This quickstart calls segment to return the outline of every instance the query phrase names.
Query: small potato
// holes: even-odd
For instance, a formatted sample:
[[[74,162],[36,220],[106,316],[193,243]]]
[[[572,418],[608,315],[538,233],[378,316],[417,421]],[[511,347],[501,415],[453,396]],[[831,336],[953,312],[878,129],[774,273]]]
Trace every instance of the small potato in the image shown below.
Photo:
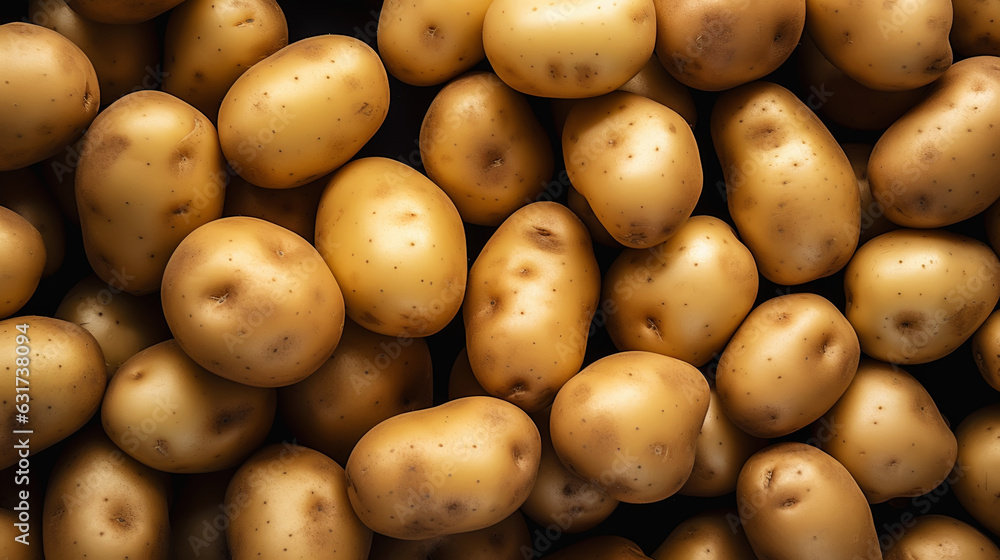
[[[255,64],[238,78],[226,93],[219,108],[218,125],[221,147],[232,168],[250,183],[267,188],[289,188],[303,185],[337,169],[349,160],[372,138],[387,116],[389,101],[389,84],[385,69],[375,51],[361,40],[343,35],[328,34],[305,38],[288,45]]]
[[[752,310],[727,345],[719,360],[716,382],[719,399],[725,413],[735,424],[748,433],[761,438],[778,437],[793,433],[818,419],[829,410],[849,386],[857,370],[861,354],[858,338],[847,319],[828,299],[814,293],[797,293],[778,296],[762,303]]]
[[[621,86],[620,90],[644,96],[670,108],[679,114],[694,128],[697,123],[697,109],[692,93],[686,86],[675,79],[664,67],[658,57],[654,54],[640,70],[627,82]]]
[[[836,403],[819,421],[828,431],[819,439],[822,449],[844,465],[856,481],[870,503],[881,503],[896,497],[914,497],[930,492],[946,479],[954,466],[958,450],[955,437],[927,390],[912,376],[895,366],[865,358],[861,363],[851,384]]]
[[[458,314],[464,297],[468,272],[465,230],[455,205],[436,184],[408,165],[384,157],[370,157],[351,161],[333,175],[321,196],[316,219],[315,246],[343,288],[347,315],[360,325],[374,332],[388,336],[417,337],[429,336],[443,329]]]
[[[462,306],[468,357],[477,380],[490,394],[507,400],[530,412],[538,411],[550,404],[561,386],[579,371],[584,360],[591,321],[597,308],[600,286],[599,268],[587,230],[569,209],[557,202],[541,201],[519,208],[497,228],[476,258],[469,272],[468,293]]]
[[[562,133],[563,158],[569,178],[573,185],[588,201],[596,216],[617,241],[628,247],[647,248],[663,242],[675,233],[691,215],[702,191],[703,175],[697,142],[691,129],[677,112],[646,97],[622,90],[604,96],[577,102],[569,112]]]
[[[271,55],[288,44],[288,27],[284,12],[275,0],[186,0],[171,11],[167,23],[164,41],[165,75],[161,90],[174,95],[192,105],[214,122],[218,121],[219,106],[233,83],[254,64]]]
[[[395,338],[369,331],[347,319],[340,341],[331,358],[303,381],[279,389],[278,394],[280,414],[298,441],[329,456],[341,464],[345,464],[354,446],[366,432],[381,421],[401,413],[433,406],[433,367],[427,342],[422,338]]]
[[[740,473],[736,494],[739,515],[747,537],[757,557],[773,560],[837,560],[841,559],[882,560],[880,546],[871,510],[862,492],[848,471],[831,456],[812,446],[797,442],[784,442],[771,445],[755,454],[747,461]]]
[[[680,82],[695,89],[713,91],[724,90],[762,78],[778,68],[792,53],[802,35],[806,19],[806,0],[795,0],[761,3],[738,0],[717,0],[704,2],[689,0],[654,0],[657,22],[656,53],[668,71]]]
[[[101,100],[98,78],[93,65],[82,50],[61,34],[41,26],[18,22],[0,25],[0,73],[4,78],[4,86],[0,91],[0,106],[6,108],[0,116],[0,172],[28,166],[55,154],[64,146],[79,138],[97,115]]]
[[[523,516],[518,510],[511,515],[493,526],[474,531],[419,540],[400,540],[375,533],[369,560],[512,560],[523,557],[524,551],[531,549],[531,534]]]
[[[58,271],[64,260],[66,244],[66,234],[63,217],[56,203],[38,176],[29,168],[24,168],[0,173],[0,205],[15,212],[30,222],[33,227],[41,234],[45,250],[45,264],[42,274],[43,279],[50,277]]]
[[[13,315],[29,301],[35,292],[42,277],[46,261],[46,250],[42,235],[29,221],[10,209],[0,206],[0,319]]]
[[[554,171],[554,158],[548,136],[536,118],[525,96],[506,85],[494,74],[487,72],[475,72],[458,77],[443,87],[431,102],[421,124],[419,140],[420,157],[428,176],[449,195],[465,222],[496,227],[516,209],[537,198]]]
[[[332,560],[363,560],[368,559],[373,533],[361,523],[348,498],[350,484],[341,466],[320,452],[294,444],[270,444],[255,453],[236,471],[228,485],[225,498],[225,511],[233,512],[225,529],[232,560],[283,558],[324,558]]]
[[[349,498],[360,519],[374,531],[393,538],[410,540],[423,539],[478,530],[498,523],[518,509],[527,497],[534,483],[541,454],[540,435],[530,417],[511,403],[492,397],[463,397],[431,408],[399,414],[378,424],[363,436],[352,452],[346,466]]]
[[[750,252],[737,238],[732,228],[720,219],[709,216],[691,216],[671,238],[658,245],[645,250],[629,249],[622,251],[609,268],[602,283],[602,304],[608,313],[605,327],[618,350],[646,350],[678,358],[697,366],[703,365],[724,348],[727,342],[753,307],[758,293],[759,281],[756,265]]]
[[[950,480],[954,480],[952,487],[961,506],[977,521],[996,536],[1000,536],[1000,501],[996,484],[996,473],[1000,471],[1000,447],[996,433],[1000,433],[1000,404],[992,404],[974,411],[963,419],[955,431],[958,444],[958,456],[955,468]]]
[[[1000,3],[994,2],[985,2],[974,0],[952,0],[953,14],[953,22],[949,38],[951,44],[956,54],[962,57],[969,57],[983,55],[1000,56]]]
[[[231,177],[226,189],[222,216],[249,216],[259,218],[274,223],[292,231],[312,244],[314,240],[317,209],[321,195],[330,179],[330,175],[326,175],[302,186],[288,189],[271,189],[255,186],[237,175]]]
[[[483,41],[486,55],[498,76],[515,90],[534,96],[560,98],[578,98],[591,97],[611,92],[623,85],[647,63],[654,50],[656,26],[653,0],[623,0],[610,4],[596,0],[575,0],[571,2],[553,2],[537,4],[529,0],[494,0],[487,10],[483,25]]]
[[[857,333],[863,352],[876,359],[896,364],[922,364],[944,357],[968,340],[988,317],[1000,299],[1000,260],[987,245],[975,239],[941,229],[933,230],[899,229],[877,236],[860,247],[845,270],[846,316]]]
[[[690,516],[675,527],[651,555],[652,560],[758,560],[743,530],[739,517],[735,510],[710,510]]]
[[[548,560],[650,560],[638,545],[624,537],[612,535],[590,536],[545,557]]]
[[[709,406],[710,392],[706,379],[694,366],[677,359],[649,352],[631,351],[611,354],[595,361],[583,369],[560,389],[552,406],[550,426],[553,447],[560,460],[571,472],[604,489],[608,496],[626,503],[649,503],[662,500],[676,493],[687,481],[694,465],[696,442]]]
[[[989,385],[1000,392],[1000,311],[993,311],[972,337],[972,348],[973,356],[980,374]]]
[[[1000,128],[994,119],[1000,110],[1000,57],[980,56],[959,61],[935,82],[925,98],[892,124],[879,138],[870,156],[868,173],[872,194],[890,220],[904,227],[921,228],[938,228],[965,220],[983,211],[1000,197],[1000,185],[992,179],[1000,173],[1000,161],[995,150],[1000,140]]]
[[[430,86],[444,83],[476,65],[485,57],[483,42],[483,23],[491,0],[431,0],[417,3],[400,0],[388,0],[383,2],[378,16],[377,39],[379,54],[388,72],[404,83],[417,86]]]
[[[0,368],[7,380],[0,388],[0,425],[11,427],[0,432],[0,470],[16,464],[20,451],[14,445],[25,435],[14,434],[12,430],[30,429],[30,453],[35,454],[66,438],[84,426],[98,410],[106,387],[106,378],[104,361],[99,344],[90,333],[77,325],[63,320],[39,316],[19,316],[0,321]],[[28,422],[17,422],[21,414]]]
[[[141,463],[161,471],[175,473],[211,472],[237,466],[264,442],[273,422],[276,408],[276,390],[248,386],[211,374],[188,357],[172,339],[141,351],[123,364],[109,382],[101,407],[102,424],[109,437],[123,450]]]
[[[67,4],[82,17],[97,22],[111,24],[133,24],[148,21],[180,4],[184,0],[66,0]]]
[[[231,560],[225,535],[225,526],[230,520],[225,509],[225,494],[227,486],[234,472],[234,468],[221,471],[185,476],[171,508],[170,560]]]
[[[917,559],[952,560],[1000,560],[1000,548],[988,537],[970,525],[958,519],[943,515],[921,515],[914,520],[913,525],[907,528],[905,533],[886,550],[883,560],[910,560]]]

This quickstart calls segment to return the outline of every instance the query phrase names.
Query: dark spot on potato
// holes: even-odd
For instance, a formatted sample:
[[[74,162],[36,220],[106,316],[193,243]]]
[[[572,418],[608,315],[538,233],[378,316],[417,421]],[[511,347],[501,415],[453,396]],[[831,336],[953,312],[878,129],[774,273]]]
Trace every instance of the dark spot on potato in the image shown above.
[[[381,325],[382,321],[377,318],[369,312],[365,310],[365,312],[361,314],[360,318],[361,322],[373,325]]]
[[[576,80],[581,83],[586,83],[592,80],[597,73],[597,72],[592,69],[590,65],[586,64],[579,64],[574,67],[575,70]]]
[[[553,231],[545,227],[535,225],[526,231],[526,235],[531,242],[538,248],[549,253],[561,253],[565,252],[565,248],[562,243],[560,237]]]
[[[251,419],[255,408],[246,402],[234,408],[223,409],[217,412],[212,420],[211,430],[218,435],[232,428],[244,425]]]
[[[983,301],[971,301],[947,318],[946,323],[949,329],[957,336],[964,338],[978,327],[981,321],[986,317],[990,310],[987,306],[987,302]]]
[[[99,170],[108,170],[131,145],[131,140],[125,136],[115,135],[108,135],[103,138],[103,141],[98,141],[94,143],[88,143],[87,149],[90,151],[90,157],[93,164],[92,169]],[[100,134],[96,136],[100,139]]]
[[[755,124],[747,129],[745,139],[751,147],[761,150],[765,150],[776,149],[782,146],[785,142],[787,135],[785,130],[779,123],[767,121]]]

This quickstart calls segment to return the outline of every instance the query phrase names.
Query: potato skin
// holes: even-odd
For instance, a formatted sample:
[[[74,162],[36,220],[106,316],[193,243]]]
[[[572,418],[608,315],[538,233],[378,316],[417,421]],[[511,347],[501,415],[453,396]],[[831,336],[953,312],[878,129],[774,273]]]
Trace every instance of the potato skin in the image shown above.
[[[885,553],[884,560],[905,560],[931,558],[938,560],[1000,560],[1000,548],[985,535],[970,525],[958,519],[943,515],[923,515],[917,517],[906,531]]]
[[[1000,468],[1000,447],[997,443],[996,433],[1000,428],[1000,404],[992,404],[974,411],[962,420],[955,431],[958,444],[958,456],[955,469],[952,476],[955,480],[952,487],[961,506],[977,521],[996,536],[1000,536],[1000,500],[997,500],[995,482],[991,482]]]
[[[456,399],[434,407],[400,414],[381,422],[364,435],[355,447],[346,465],[349,498],[360,519],[374,531],[393,538],[413,540],[478,530],[499,522],[517,510],[527,497],[534,483],[541,454],[540,435],[530,417],[519,408],[501,399],[475,396]]]
[[[0,319],[13,315],[29,301],[35,292],[43,275],[46,259],[46,250],[43,238],[39,232],[29,221],[10,209],[0,206],[0,278],[2,285],[0,292]]]
[[[983,55],[1000,56],[1000,5],[993,2],[982,2],[974,0],[952,0],[953,14],[953,23],[949,39],[955,53],[963,57],[969,57]]]
[[[994,311],[976,331],[972,338],[972,351],[977,368],[985,381],[996,390],[1000,392],[1000,311]]]
[[[697,123],[697,108],[691,91],[668,72],[655,53],[638,72],[618,89],[649,98],[670,108],[680,114],[693,129]]]
[[[507,400],[530,412],[539,410],[550,404],[561,386],[579,371],[584,359],[591,320],[596,310],[600,287],[599,269],[588,232],[580,220],[566,207],[556,202],[542,201],[527,205],[514,212],[492,235],[478,255],[469,272],[469,282],[463,310],[468,358],[477,380],[490,394]]]

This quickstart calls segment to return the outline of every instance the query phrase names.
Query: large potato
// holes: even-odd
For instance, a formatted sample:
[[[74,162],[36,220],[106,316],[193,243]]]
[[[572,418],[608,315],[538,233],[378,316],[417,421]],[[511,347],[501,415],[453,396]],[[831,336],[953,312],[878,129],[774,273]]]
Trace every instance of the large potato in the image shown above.
[[[51,156],[64,146],[77,139],[96,116],[100,106],[100,90],[97,75],[93,65],[82,50],[61,34],[41,26],[18,22],[0,25],[0,76],[3,76],[4,86],[0,91],[0,106],[5,108],[0,117],[0,170],[5,171],[25,167]]]
[[[867,355],[882,361],[901,364],[921,364],[946,356],[966,341],[987,318],[1000,298],[1000,261],[990,247],[975,239],[943,230],[899,229],[877,236],[860,247],[845,270],[846,316],[857,333],[862,349]]]
[[[464,397],[427,409],[403,413],[381,422],[364,435],[353,450],[346,466],[349,498],[360,519],[375,532],[398,539],[422,539],[477,530],[496,524],[516,511],[526,499],[535,481],[541,452],[540,435],[530,417],[511,403],[492,397]]]
[[[352,158],[378,130],[387,116],[389,101],[389,84],[385,69],[374,50],[359,39],[342,35],[320,35],[303,39],[284,47],[257,63],[239,77],[227,91],[219,109],[218,119],[219,137],[223,152],[234,170],[252,184],[269,188],[288,188],[302,185],[338,168]]]
[[[916,518],[906,532],[885,551],[884,560],[915,560],[924,558],[938,560],[1000,560],[1000,548],[988,537],[972,526],[958,519],[943,515],[923,515]]]
[[[344,299],[339,284],[314,247],[285,228],[256,218],[246,217],[229,217],[215,220],[198,228],[182,241],[165,268],[161,297],[165,319],[179,346],[201,366],[218,375],[237,382],[262,387],[277,387],[301,381],[322,365],[333,353],[341,337],[344,321]]]
[[[46,262],[46,249],[42,235],[29,221],[14,211],[0,205],[0,282],[0,318],[9,317],[22,308],[31,298],[35,292],[43,275]]]
[[[494,232],[477,257],[469,272],[468,292],[463,305],[463,313],[469,362],[478,381],[490,394],[503,398],[530,412],[539,410],[550,404],[561,386],[579,371],[585,356],[591,320],[597,308],[600,286],[598,265],[587,229],[569,209],[555,202],[541,201],[523,207],[515,212]]]
[[[76,175],[75,190],[87,258],[96,274],[107,283],[118,282],[126,292],[138,295],[151,293],[159,289],[164,269],[171,254],[183,238],[198,226],[221,216],[226,178],[225,160],[219,147],[217,133],[212,123],[193,107],[171,95],[158,91],[144,90],[125,95],[102,111],[85,135]]]
[[[371,157],[352,161],[334,174],[321,196],[316,219],[315,246],[343,288],[347,315],[361,326],[378,333],[390,336],[415,337],[428,336],[441,330],[458,314],[465,293],[467,277],[467,251],[464,227],[456,207],[444,192],[428,178],[404,163],[383,157]]]
[[[992,404],[974,411],[961,421],[955,431],[958,444],[958,455],[953,477],[952,487],[961,506],[977,521],[996,536],[1000,536],[1000,498],[996,483],[996,473],[1000,471],[1000,440],[997,436],[1000,431],[1000,404]]]
[[[1000,185],[993,178],[1000,174],[1000,163],[996,147],[1000,141],[1000,126],[996,126],[995,117],[1000,108],[1000,57],[981,56],[959,61],[935,82],[925,98],[892,124],[877,141],[869,160],[869,178],[872,194],[890,220],[904,227],[933,228],[954,224],[980,213],[1000,197]]]
[[[694,464],[696,442],[709,406],[710,392],[706,379],[694,366],[677,359],[649,352],[631,351],[611,354],[595,361],[583,369],[560,389],[553,403],[550,419],[552,443],[558,457],[570,471],[604,489],[608,496],[626,503],[648,503],[662,500],[676,493],[688,480]]]
[[[860,233],[860,200],[857,183],[849,160],[831,133],[807,105],[782,86],[767,82],[755,82],[726,91],[718,99],[711,114],[711,135],[723,170],[729,211],[741,237],[754,256],[761,275],[777,284],[796,285],[832,275],[846,265],[857,246]]]
[[[682,521],[670,532],[666,538],[651,554],[652,560],[757,560],[735,511],[723,510],[710,510],[693,515]]]

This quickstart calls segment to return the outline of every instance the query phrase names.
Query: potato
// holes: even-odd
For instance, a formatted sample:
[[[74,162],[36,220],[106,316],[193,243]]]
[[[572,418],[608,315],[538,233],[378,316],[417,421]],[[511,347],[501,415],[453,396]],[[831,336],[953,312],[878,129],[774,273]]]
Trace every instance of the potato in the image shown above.
[[[693,129],[698,122],[698,109],[694,102],[694,97],[689,89],[670,74],[654,53],[640,70],[618,89],[643,96],[671,108],[684,118]]]
[[[328,558],[334,560],[366,560],[371,547],[372,532],[362,524],[348,500],[348,481],[341,466],[320,452],[298,445],[285,443],[268,445],[251,456],[234,474],[227,488],[224,509],[234,512],[226,529],[226,537],[233,560],[268,558]]]
[[[300,40],[286,46],[257,63],[238,78],[226,93],[219,108],[218,123],[220,144],[231,167],[250,183],[267,188],[288,188],[303,185],[338,168],[352,158],[379,129],[386,117],[389,103],[389,85],[385,69],[374,50],[359,39],[342,35],[319,35]]]
[[[754,437],[740,429],[726,415],[719,400],[717,390],[712,388],[708,410],[695,446],[695,458],[691,475],[677,494],[689,496],[708,497],[719,497],[735,491],[739,472],[748,458],[768,444],[767,440]]]
[[[66,234],[63,217],[56,203],[38,176],[29,167],[7,172],[0,172],[0,205],[14,211],[27,220],[41,234],[45,250],[45,263],[42,273],[43,278],[51,277],[58,271],[64,260],[66,244]]]
[[[935,228],[956,223],[980,213],[1000,197],[1000,185],[991,179],[1000,172],[1000,162],[995,148],[1000,139],[1000,130],[993,118],[1000,109],[1000,59],[992,56],[981,56],[959,61],[936,81],[926,97],[890,126],[876,143],[869,160],[869,178],[872,194],[890,220],[904,227]]]
[[[700,90],[720,91],[762,78],[778,68],[791,54],[803,32],[806,19],[806,0],[790,0],[764,4],[740,0],[721,0],[706,2],[686,0],[655,0],[657,22],[656,53],[668,71],[681,83]]]
[[[48,482],[42,513],[42,536],[45,558],[89,558],[147,560],[166,560],[169,546],[169,479],[167,475],[145,466],[124,454],[96,425],[75,434],[61,451]]]
[[[610,354],[588,365],[562,387],[553,402],[550,423],[552,443],[558,457],[571,472],[605,489],[608,496],[626,503],[648,503],[662,500],[676,493],[687,481],[694,465],[696,442],[709,406],[710,393],[707,381],[694,366],[677,359],[649,352],[630,351]]]
[[[624,0],[610,4],[596,0],[579,0],[539,4],[526,0],[494,0],[487,10],[483,25],[483,41],[486,56],[497,75],[514,89],[533,96],[563,98],[579,98],[596,96],[613,91],[623,85],[647,63],[655,45],[656,26],[653,0]]]
[[[233,83],[254,64],[271,55],[288,44],[288,28],[285,15],[276,0],[186,0],[170,12],[164,39],[165,74],[162,89],[194,106],[212,121],[217,122],[220,104]]]
[[[511,560],[522,557],[525,550],[531,550],[531,536],[524,518],[519,511],[515,511],[512,515],[492,526],[480,530],[419,540],[398,540],[375,533],[369,560]]]
[[[807,17],[805,25],[806,31],[827,59],[852,79],[872,89],[888,91],[908,90],[928,84],[937,79],[951,65],[953,56],[949,38],[953,18],[951,1],[915,2],[867,2],[806,0]]]
[[[21,512],[5,508],[0,508],[0,556],[8,560],[44,560],[42,541],[30,534],[30,523],[27,535],[21,531],[19,516]]]
[[[648,560],[649,558],[644,554],[639,546],[627,538],[614,535],[589,536],[550,555],[544,556],[548,560]]]
[[[316,215],[320,197],[330,179],[330,175],[326,175],[302,186],[288,189],[271,189],[255,186],[236,174],[231,177],[226,189],[223,211],[223,216],[251,216],[275,223],[292,231],[312,243],[315,235]]]
[[[7,108],[0,117],[0,171],[22,168],[47,158],[78,138],[96,116],[100,106],[100,90],[96,72],[86,54],[68,39],[56,32],[40,26],[18,22],[0,25],[0,75],[4,76],[4,86],[0,93],[0,106]]]
[[[818,560],[835,559],[881,560],[881,551],[871,511],[864,495],[847,470],[831,456],[812,446],[797,442],[784,442],[772,445],[754,454],[743,467],[738,480],[736,497],[739,513],[747,538],[758,557],[776,560],[796,560],[807,558]]]
[[[346,465],[349,498],[360,519],[375,532],[398,539],[415,540],[478,530],[498,523],[519,508],[528,495],[534,483],[541,453],[540,435],[530,417],[513,404],[493,397],[464,397],[430,408],[400,414],[381,422],[364,435],[355,447]]]
[[[952,477],[955,481],[952,487],[960,505],[977,521],[996,536],[1000,536],[1000,503],[994,477],[1000,468],[1000,447],[996,435],[1000,429],[1000,404],[992,404],[976,410],[964,418],[955,431],[958,444],[958,457]],[[994,478],[991,484],[990,478]]]
[[[917,517],[901,538],[893,543],[885,553],[884,560],[904,560],[924,558],[933,558],[937,560],[1000,560],[1000,548],[985,535],[970,525],[958,519],[943,515],[923,515]]]
[[[170,560],[230,560],[230,555],[224,531],[231,520],[225,508],[225,492],[235,469],[207,473],[190,475],[185,477],[171,508]]]
[[[185,236],[200,225],[221,216],[226,178],[225,161],[219,147],[215,128],[200,112],[177,98],[159,91],[138,91],[121,98],[102,111],[86,134],[76,173],[75,193],[79,208],[84,247],[88,260],[96,274],[107,283],[119,282],[124,290],[138,296],[159,290],[164,269],[171,254]]]
[[[361,326],[387,336],[414,337],[429,336],[443,329],[459,312],[465,292],[467,277],[466,238],[461,218],[454,204],[438,186],[408,165],[382,156],[354,160],[335,173],[321,195],[316,221],[315,246],[343,288],[347,315]]]
[[[300,237],[280,226],[252,217],[229,217],[212,221],[198,228],[184,239],[171,257],[165,269],[161,297],[165,319],[180,347],[197,363],[215,374],[237,382],[260,387],[278,387],[301,381],[319,368],[333,353],[342,335],[345,313],[341,288],[315,248]]]
[[[993,311],[983,324],[977,329],[972,338],[972,343],[971,347],[977,368],[985,381],[996,390],[1000,392],[1000,311]]]
[[[651,554],[652,560],[758,560],[743,530],[735,510],[709,510],[693,515],[682,521],[671,531],[663,542]]]
[[[106,106],[128,93],[141,89],[154,89],[164,77],[160,67],[160,50],[157,27],[153,21],[130,24],[108,24],[86,19],[70,8],[66,0],[30,0],[28,4],[28,15],[32,22],[55,31],[66,37],[81,49],[94,66],[98,80],[101,104]]]
[[[597,308],[600,286],[598,265],[586,227],[565,207],[556,202],[540,201],[523,207],[512,214],[492,235],[471,266],[463,313],[468,358],[476,378],[490,394],[507,400],[530,412],[539,410],[550,404],[561,386],[579,371],[584,359],[591,320]]]
[[[420,158],[429,177],[446,192],[455,204],[464,221],[472,224],[497,226],[518,208],[535,199],[541,193],[554,170],[554,158],[548,136],[536,118],[525,96],[506,85],[494,74],[487,72],[474,72],[456,78],[443,87],[430,103],[422,122],[419,135]]]
[[[898,367],[868,359],[861,362],[851,384],[834,406],[819,421],[828,430],[820,440],[820,448],[835,458],[850,472],[870,503],[881,503],[896,497],[913,497],[929,493],[949,476],[957,456],[957,441],[931,396],[919,381]]]
[[[88,275],[72,287],[63,298],[55,312],[54,317],[78,324],[91,333],[100,345],[105,362],[108,380],[124,362],[140,351],[172,337],[164,317],[158,294],[136,296],[123,291],[120,283],[107,284],[94,275]]]
[[[66,0],[67,4],[82,17],[97,22],[111,24],[134,24],[150,20],[180,4],[184,0]]]
[[[982,55],[1000,55],[1000,29],[997,24],[1000,19],[1000,5],[995,2],[981,2],[973,0],[952,0],[953,14],[953,23],[950,33],[949,39],[955,53],[963,57],[968,57]]]
[[[14,465],[26,450],[14,447],[28,441],[30,454],[35,454],[62,440],[83,427],[99,408],[106,384],[104,361],[98,342],[84,328],[62,320],[39,316],[18,316],[0,321],[0,365],[0,369],[9,380],[0,387],[0,424],[12,428],[0,432],[0,470]],[[15,434],[12,430],[32,430],[31,435]]]
[[[841,146],[850,161],[858,182],[861,204],[861,216],[860,220],[861,230],[859,240],[859,244],[866,242],[874,237],[898,227],[887,218],[883,209],[872,195],[868,178],[868,164],[870,155],[874,146],[871,144],[845,143]]]
[[[753,309],[727,344],[719,360],[716,380],[719,399],[725,414],[741,429],[756,437],[771,438],[790,434],[808,425],[826,413],[847,389],[856,373],[860,358],[860,347],[858,338],[847,319],[828,299],[813,293],[797,293],[778,296],[765,301]]]
[[[568,176],[573,185],[588,201],[595,214],[615,239],[627,247],[648,248],[665,241],[691,216],[702,190],[703,176],[698,147],[692,130],[677,112],[641,95],[620,91],[597,98],[577,102],[569,112],[562,134],[563,156]]]
[[[389,0],[381,4],[376,35],[379,54],[388,72],[404,83],[417,86],[429,86],[444,83],[476,65],[485,57],[483,42],[483,22],[491,0],[460,1],[454,0],[440,0],[417,3],[400,0]]]
[[[697,366],[704,365],[723,348],[754,305],[759,285],[757,269],[750,251],[739,241],[731,227],[720,219],[709,216],[691,216],[672,237],[660,244],[645,250],[629,249],[622,251],[609,268],[602,284],[602,307],[609,311],[605,327],[618,350],[646,350],[678,358]]]
[[[857,183],[850,162],[830,132],[809,108],[784,87],[768,82],[755,82],[727,91],[719,96],[711,115],[711,136],[723,170],[729,211],[742,240],[754,255],[760,273],[775,284],[796,285],[833,275],[845,265],[856,248],[860,233],[860,203]]]
[[[973,238],[939,229],[929,230],[899,229],[877,236],[860,247],[845,270],[846,316],[857,333],[863,352],[876,359],[896,364],[922,364],[944,357],[965,342],[987,318],[1000,298],[1000,261],[987,245]]]
[[[42,235],[29,221],[10,209],[0,206],[0,282],[0,318],[9,317],[22,308],[31,298],[35,292],[43,274],[46,261],[46,250]]]
[[[276,393],[274,389],[247,386],[212,374],[190,359],[173,340],[168,340],[141,351],[123,364],[109,382],[101,407],[102,423],[107,434],[119,447],[139,462],[162,471],[174,473],[210,472],[237,466],[262,444],[273,423],[276,407]]]
[[[280,388],[278,392],[279,412],[298,441],[329,456],[341,464],[345,464],[354,446],[367,431],[383,420],[401,413],[433,406],[433,367],[427,342],[422,338],[396,338],[371,332],[346,319],[341,338],[332,356],[311,375],[298,383]]]

